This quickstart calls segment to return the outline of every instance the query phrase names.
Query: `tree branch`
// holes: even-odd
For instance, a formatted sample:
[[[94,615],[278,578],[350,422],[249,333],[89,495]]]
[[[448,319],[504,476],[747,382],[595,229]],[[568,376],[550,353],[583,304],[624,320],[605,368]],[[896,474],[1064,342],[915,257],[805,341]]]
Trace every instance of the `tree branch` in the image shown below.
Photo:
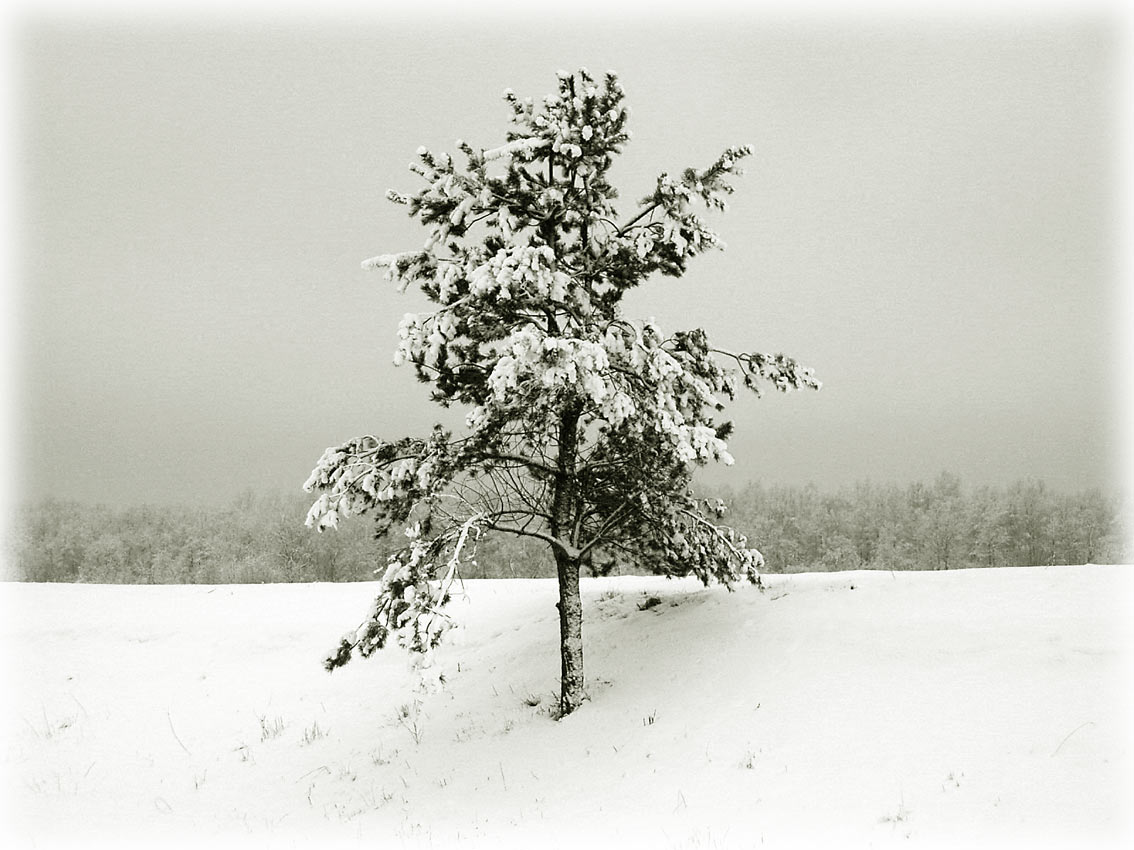
[[[491,452],[492,453],[480,453],[476,456],[478,460],[489,461],[511,462],[531,469],[535,469],[551,475],[555,474],[556,469],[535,459],[516,454]]]
[[[566,556],[573,559],[578,558],[580,550],[557,537],[545,532],[503,525],[493,522],[489,522],[484,526],[488,529],[525,537],[529,537],[541,540],[563,552]]]

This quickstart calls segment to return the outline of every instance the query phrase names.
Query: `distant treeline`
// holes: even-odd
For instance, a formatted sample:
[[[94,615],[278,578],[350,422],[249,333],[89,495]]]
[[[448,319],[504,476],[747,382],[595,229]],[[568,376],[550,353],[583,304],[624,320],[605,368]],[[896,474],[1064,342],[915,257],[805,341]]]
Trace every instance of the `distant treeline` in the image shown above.
[[[1132,558],[1121,519],[1131,513],[1118,498],[1093,489],[1069,495],[1048,490],[1041,482],[1021,482],[1006,488],[963,488],[957,478],[943,474],[933,484],[893,485],[860,484],[827,494],[814,487],[749,486],[739,492],[720,494],[732,508],[726,519],[763,551],[770,572],[864,569],[906,570],[1081,563],[1128,563]],[[206,584],[366,580],[384,568],[388,554],[400,545],[398,539],[375,539],[367,518],[343,522],[339,530],[317,534],[302,523],[311,499],[302,493],[291,496],[244,494],[227,507],[146,506],[114,508],[50,499],[23,506],[10,527],[4,556],[6,580],[102,583],[202,583]],[[556,573],[545,545],[535,540],[501,536],[483,540],[465,577],[549,577]],[[633,573],[631,564],[615,570]]]
[[[1071,494],[1049,490],[1042,481],[1020,481],[1008,487],[964,488],[957,477],[943,473],[931,484],[917,483],[905,486],[862,483],[825,494],[813,487],[767,487],[755,484],[725,498],[731,507],[731,524],[743,531],[764,554],[769,572],[826,571],[856,569],[919,570],[1095,563],[1129,563],[1132,556],[1124,520],[1131,515],[1130,504],[1094,488]]]
[[[189,583],[210,584],[363,580],[370,577],[379,549],[369,522],[344,523],[340,533],[318,534],[303,525],[309,499],[302,493],[298,497],[260,496],[247,491],[226,507],[146,506],[116,508],[50,499],[23,506],[16,517],[9,545],[18,580],[105,583]]]

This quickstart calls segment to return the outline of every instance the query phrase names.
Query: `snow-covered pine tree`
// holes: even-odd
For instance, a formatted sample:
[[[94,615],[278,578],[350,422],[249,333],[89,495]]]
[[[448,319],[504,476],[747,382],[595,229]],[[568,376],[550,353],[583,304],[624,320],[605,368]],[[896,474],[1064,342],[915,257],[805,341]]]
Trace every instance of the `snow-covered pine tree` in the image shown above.
[[[782,354],[732,353],[714,349],[703,329],[667,333],[652,323],[630,320],[620,310],[623,296],[655,272],[679,278],[691,257],[721,244],[693,209],[698,202],[721,211],[748,147],[730,147],[705,169],[660,175],[653,190],[626,219],[618,216],[607,171],[629,137],[623,91],[613,72],[597,79],[584,70],[558,75],[558,91],[537,102],[504,92],[512,114],[504,145],[487,150],[456,142],[465,162],[420,148],[413,169],[425,182],[415,194],[387,193],[429,230],[422,249],[372,258],[362,265],[382,270],[400,290],[416,285],[437,308],[426,315],[407,314],[400,324],[395,362],[410,363],[441,405],[467,405],[466,431],[457,436],[437,426],[429,436],[389,441],[366,435],[325,451],[304,488],[321,492],[306,521],[319,529],[335,526],[340,518],[371,512],[381,531],[405,525],[406,545],[390,560],[368,617],[326,661],[328,670],[382,647],[392,633],[409,649],[428,653],[450,625],[444,610],[452,584],[482,534],[500,533],[538,538],[551,547],[558,570],[561,643],[561,717],[575,710],[584,698],[580,568],[616,555],[654,572],[728,583],[757,579],[762,555],[723,523],[724,504],[695,498],[690,487],[692,469],[712,461],[733,462],[725,445],[732,426],[715,418],[741,385],[758,393],[762,382],[782,391],[819,385],[810,372]]]

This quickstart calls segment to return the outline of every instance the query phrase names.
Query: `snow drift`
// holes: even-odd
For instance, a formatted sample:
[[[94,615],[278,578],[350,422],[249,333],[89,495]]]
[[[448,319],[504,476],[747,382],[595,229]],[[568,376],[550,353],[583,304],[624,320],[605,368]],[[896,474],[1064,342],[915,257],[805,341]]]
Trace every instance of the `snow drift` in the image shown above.
[[[908,846],[1110,846],[1131,838],[1132,764],[1130,633],[1131,567],[1087,566],[920,573],[857,572],[763,577],[767,590],[708,588],[690,581],[624,577],[583,582],[589,703],[564,721],[553,720],[558,662],[554,581],[472,581],[451,608],[460,625],[438,652],[437,686],[428,690],[396,646],[328,675],[320,663],[340,633],[362,617],[374,591],[370,584],[180,587],[4,584],[7,703],[4,756],[7,846],[83,846],[160,841],[165,845],[436,847],[599,847]]]

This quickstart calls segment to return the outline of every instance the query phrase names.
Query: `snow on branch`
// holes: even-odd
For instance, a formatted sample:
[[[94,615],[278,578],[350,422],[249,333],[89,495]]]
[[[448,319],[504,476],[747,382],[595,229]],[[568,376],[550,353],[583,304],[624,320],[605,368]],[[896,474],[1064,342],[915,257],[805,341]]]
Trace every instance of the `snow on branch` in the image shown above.
[[[517,139],[498,147],[483,151],[482,156],[484,160],[489,161],[506,157],[510,158],[521,153],[525,159],[529,159],[535,150],[547,147],[550,143],[548,139],[536,137],[525,137]]]
[[[432,539],[425,539],[420,521],[406,530],[407,546],[391,558],[379,585],[379,592],[365,621],[342,637],[338,646],[323,662],[328,672],[347,663],[355,652],[367,657],[384,646],[392,633],[405,648],[421,654],[419,661],[423,668],[431,663],[430,653],[454,624],[452,619],[443,609],[450,599],[454,583],[460,580],[460,565],[465,562],[475,563],[475,545],[480,535],[481,514],[476,514]]]
[[[377,509],[380,517],[398,521],[408,515],[414,504],[448,482],[449,433],[437,427],[427,440],[407,438],[393,442],[378,440],[370,436],[355,439],[336,447],[327,448],[304,485],[305,492],[323,491],[307,513],[306,525],[321,531],[327,528],[336,528],[340,519]]]
[[[432,277],[437,271],[437,259],[427,251],[419,250],[380,255],[364,260],[361,264],[361,268],[367,270],[386,269],[385,278],[395,283],[399,291],[404,291],[410,283],[423,278]]]
[[[800,366],[796,360],[779,353],[773,355],[758,353],[746,353],[735,356],[742,368],[745,386],[759,394],[759,390],[756,384],[757,379],[769,382],[779,391],[784,392],[794,389],[810,388],[821,389],[821,382],[815,379],[813,369]]]

